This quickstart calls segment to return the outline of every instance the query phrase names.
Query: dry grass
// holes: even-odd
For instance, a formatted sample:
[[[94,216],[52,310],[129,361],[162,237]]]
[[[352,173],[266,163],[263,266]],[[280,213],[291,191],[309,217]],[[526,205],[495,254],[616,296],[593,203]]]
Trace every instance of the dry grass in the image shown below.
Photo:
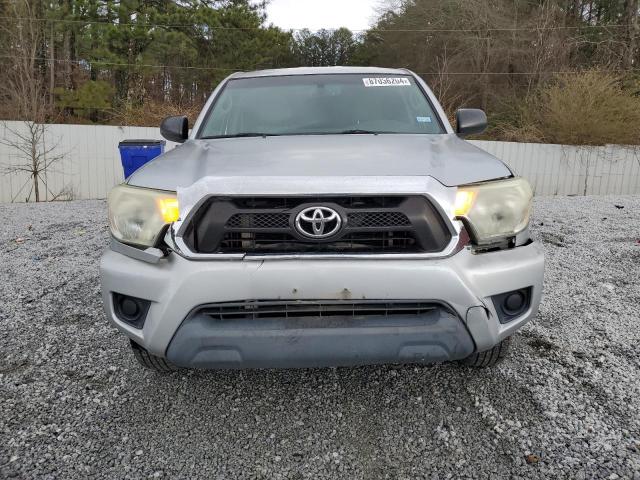
[[[611,144],[634,145],[640,144],[640,98],[635,90],[623,83],[622,79],[614,75],[595,71],[586,71],[579,74],[560,75],[527,100],[515,100],[502,122],[498,122],[493,133],[502,140],[525,141],[578,145],[596,145]]]

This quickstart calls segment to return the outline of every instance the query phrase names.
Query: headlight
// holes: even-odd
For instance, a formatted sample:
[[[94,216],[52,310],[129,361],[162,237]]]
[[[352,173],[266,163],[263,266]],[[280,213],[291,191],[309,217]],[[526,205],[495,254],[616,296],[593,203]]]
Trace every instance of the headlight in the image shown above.
[[[172,223],[179,218],[178,202],[175,193],[130,186],[123,184],[113,188],[108,197],[109,222],[112,235],[118,240],[124,243],[141,246],[154,246],[165,225]]]
[[[532,199],[532,191],[528,182],[522,178],[514,178],[461,187],[457,191],[454,214],[458,218],[464,219],[471,230],[471,234],[477,244],[489,244],[505,238],[514,236],[526,228],[529,222]]]

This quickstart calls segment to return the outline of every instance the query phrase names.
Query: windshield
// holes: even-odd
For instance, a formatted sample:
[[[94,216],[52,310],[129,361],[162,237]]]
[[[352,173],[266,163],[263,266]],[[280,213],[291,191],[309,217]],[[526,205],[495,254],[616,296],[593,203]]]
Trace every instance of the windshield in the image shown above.
[[[401,75],[330,74],[326,75],[304,75],[250,78],[230,80],[208,113],[199,134],[199,138],[214,138],[238,136],[373,133],[432,134],[445,133],[424,92],[416,85],[414,77]]]

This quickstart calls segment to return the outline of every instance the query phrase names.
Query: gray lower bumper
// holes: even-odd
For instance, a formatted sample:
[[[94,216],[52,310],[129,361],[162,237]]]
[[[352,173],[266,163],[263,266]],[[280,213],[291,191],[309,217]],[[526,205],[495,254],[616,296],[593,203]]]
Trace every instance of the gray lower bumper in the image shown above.
[[[428,363],[465,358],[473,352],[474,344],[462,321],[441,307],[434,309],[419,316],[403,316],[356,318],[333,318],[329,325],[326,318],[291,319],[279,318],[252,320],[215,320],[203,313],[193,315],[186,319],[177,331],[167,350],[166,356],[169,361],[178,366],[200,368],[282,368],[362,365],[380,363]]]

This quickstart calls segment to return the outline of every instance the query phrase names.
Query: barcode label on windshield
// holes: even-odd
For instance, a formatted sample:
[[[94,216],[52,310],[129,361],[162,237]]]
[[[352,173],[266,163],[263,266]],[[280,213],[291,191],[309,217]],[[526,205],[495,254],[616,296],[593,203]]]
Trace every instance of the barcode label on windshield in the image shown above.
[[[363,78],[363,82],[365,87],[373,87],[396,86],[410,86],[411,84],[408,78],[398,77],[376,77],[372,78]]]

